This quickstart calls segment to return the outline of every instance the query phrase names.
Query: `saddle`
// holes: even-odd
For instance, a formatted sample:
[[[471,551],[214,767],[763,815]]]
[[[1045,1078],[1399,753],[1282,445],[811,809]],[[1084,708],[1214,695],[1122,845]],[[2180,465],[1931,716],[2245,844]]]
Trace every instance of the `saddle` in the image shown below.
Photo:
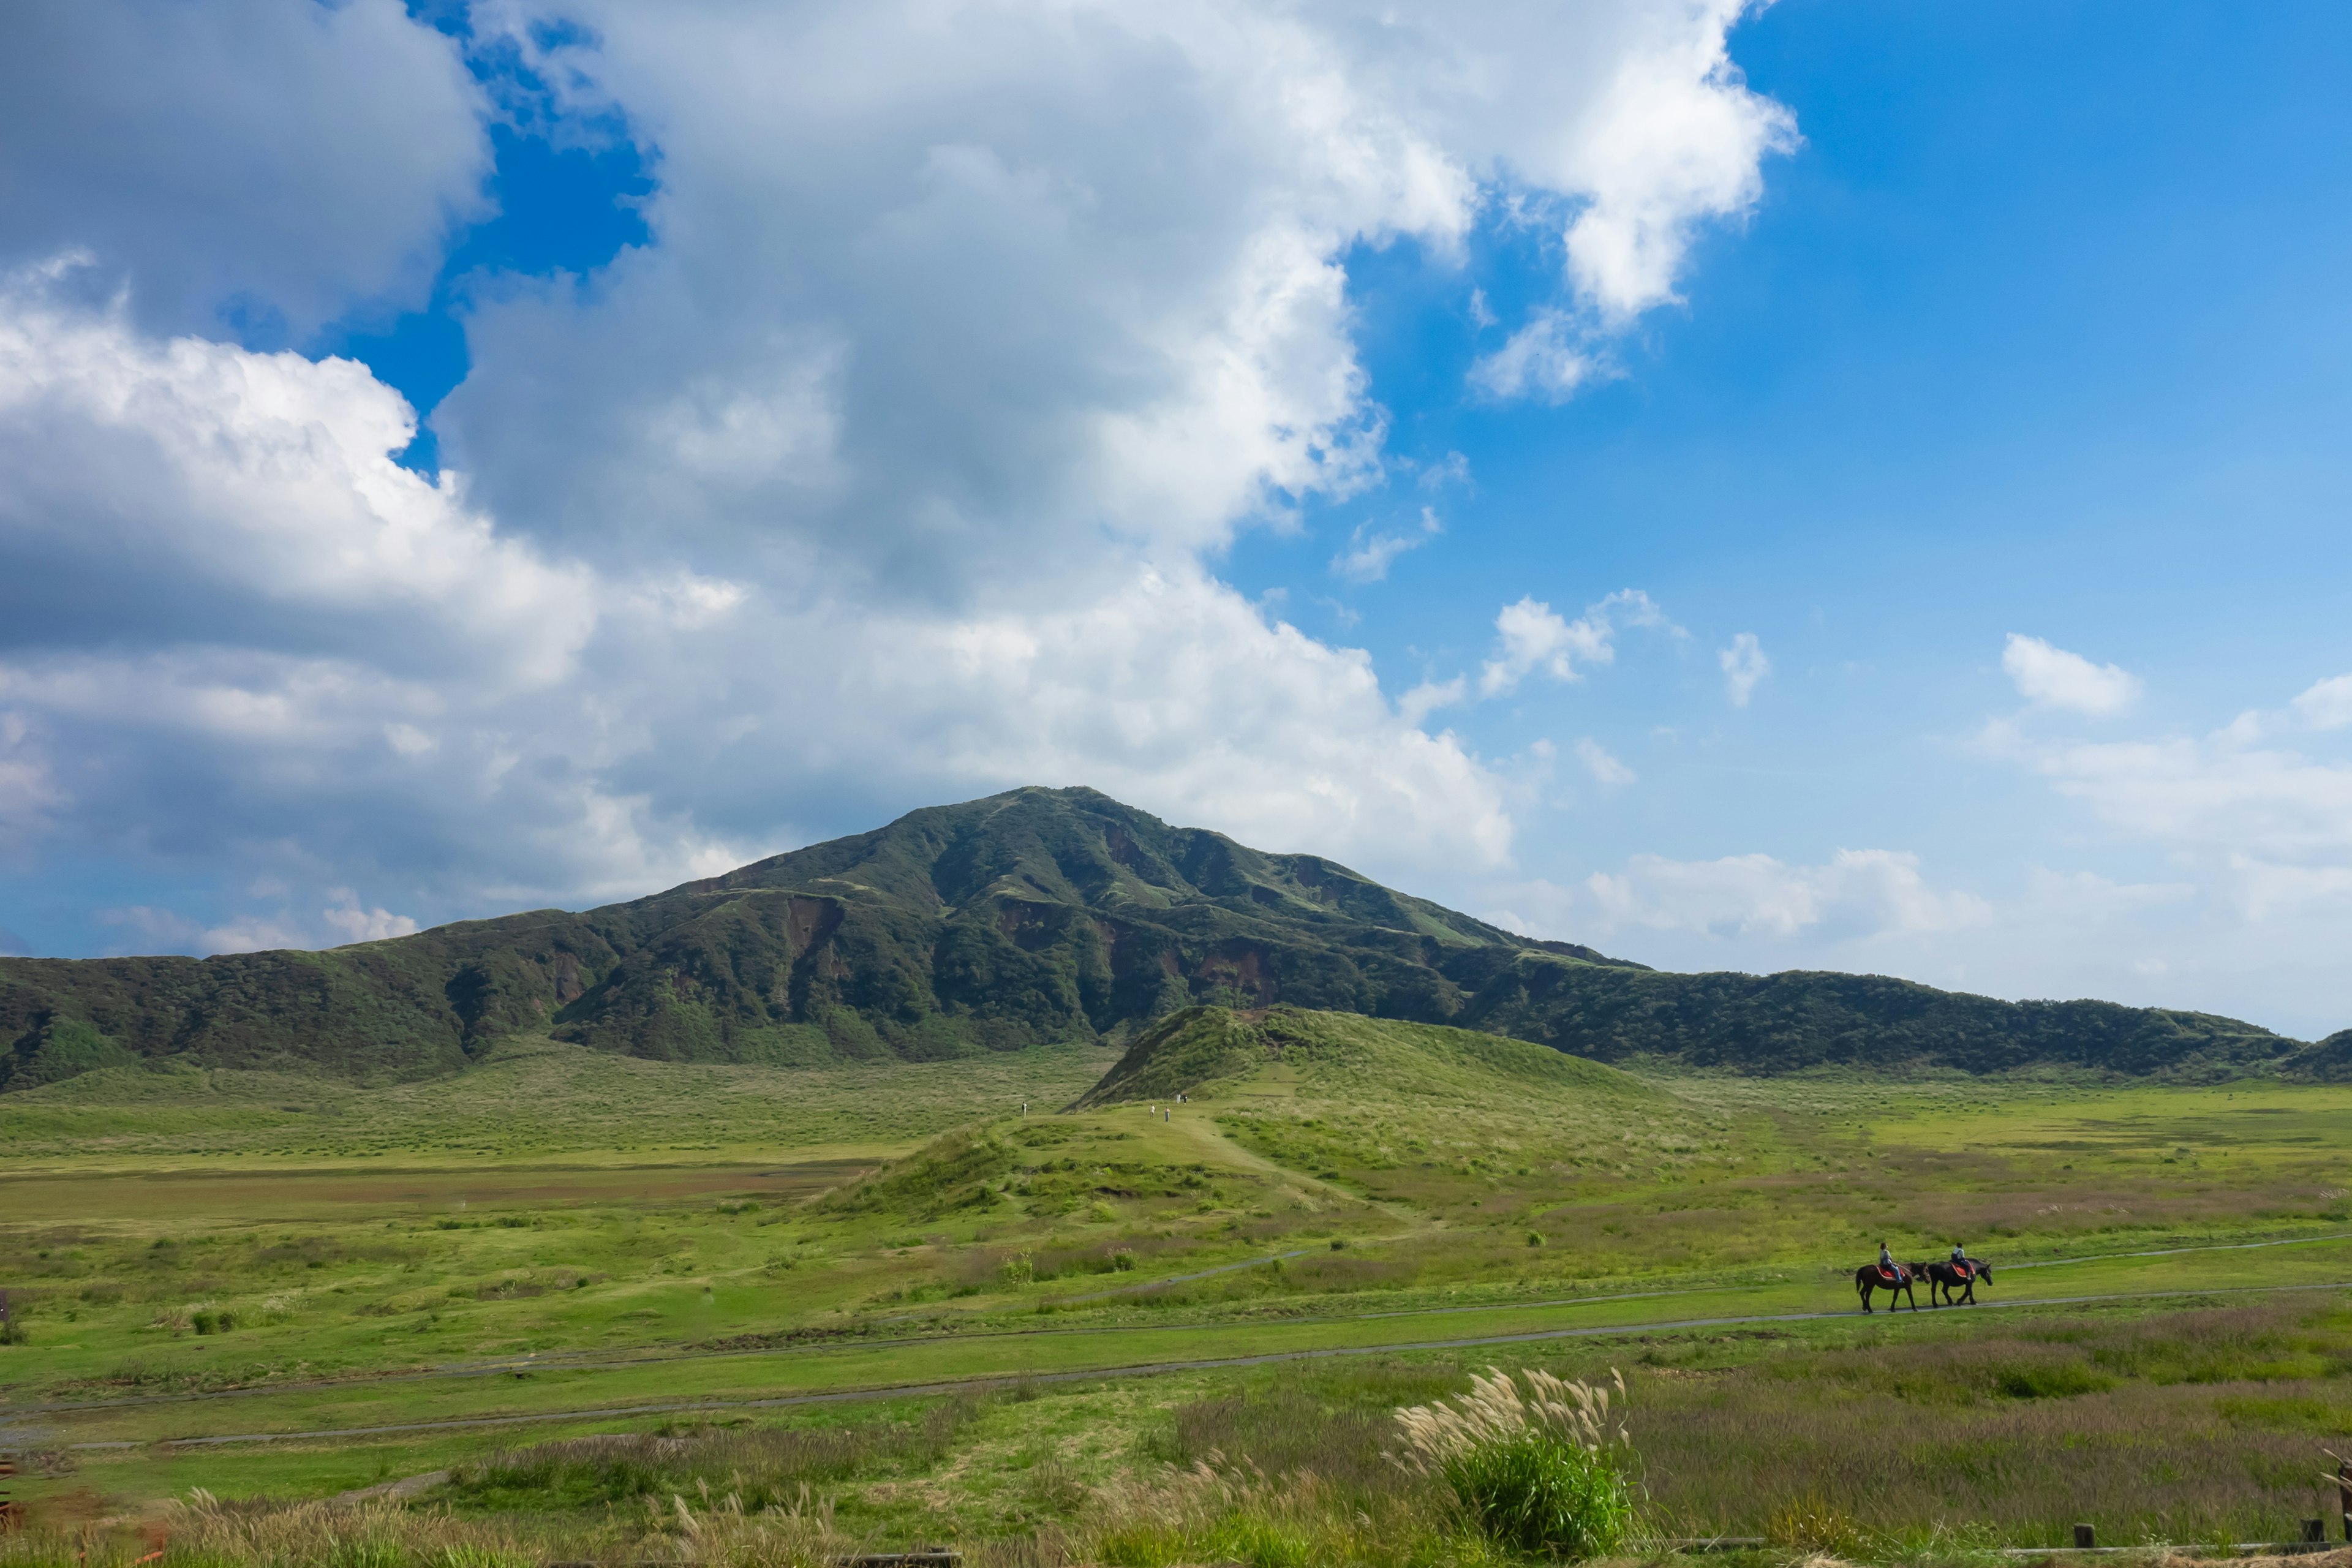
[[[1948,1265],[1955,1278],[1960,1280],[1965,1281],[1972,1279],[1976,1267],[1972,1261],[1963,1261]]]
[[[1873,1269],[1883,1282],[1889,1286],[1900,1286],[1907,1278],[1907,1272],[1899,1267],[1891,1268],[1882,1265],[1874,1265]]]

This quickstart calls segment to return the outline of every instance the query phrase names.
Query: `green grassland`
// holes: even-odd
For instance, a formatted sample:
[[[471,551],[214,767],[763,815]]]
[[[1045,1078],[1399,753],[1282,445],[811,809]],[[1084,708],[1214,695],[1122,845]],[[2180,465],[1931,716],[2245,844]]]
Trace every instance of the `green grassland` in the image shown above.
[[[25,1488],[50,1519],[142,1517],[174,1494],[309,1499],[446,1469],[410,1507],[416,1519],[625,1556],[729,1489],[798,1542],[1023,1542],[1027,1561],[1272,1561],[1233,1531],[1311,1535],[1329,1560],[1438,1561],[1453,1549],[1380,1458],[1390,1407],[1451,1391],[1486,1363],[1627,1371],[1657,1529],[1853,1552],[2052,1542],[2082,1517],[2120,1540],[2274,1537],[2314,1513],[2319,1442],[2352,1436],[2352,1217],[2345,1150],[2352,1087],[2241,1080],[2201,1088],[2027,1078],[1722,1077],[1632,1073],[1498,1037],[1337,1014],[1207,1008],[1163,1018],[1120,1056],[1080,1044],[954,1061],[785,1068],[650,1063],[529,1037],[507,1040],[457,1077],[371,1089],[294,1075],[115,1068],[0,1099],[0,1274],[25,1342],[0,1346],[0,1420],[42,1459]],[[1906,1257],[1939,1256],[1955,1238],[1997,1267],[1978,1308],[1861,1316],[1850,1278],[1882,1237]]]

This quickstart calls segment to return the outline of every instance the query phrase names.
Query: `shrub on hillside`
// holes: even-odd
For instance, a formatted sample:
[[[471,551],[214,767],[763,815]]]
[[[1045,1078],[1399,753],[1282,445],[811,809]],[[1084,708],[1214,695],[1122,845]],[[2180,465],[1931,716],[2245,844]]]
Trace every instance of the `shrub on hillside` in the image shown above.
[[[1395,1412],[1404,1444],[1394,1459],[1406,1469],[1444,1483],[1470,1525],[1505,1549],[1577,1561],[1613,1552],[1624,1544],[1634,1529],[1637,1510],[1633,1449],[1624,1428],[1607,1426],[1610,1390],[1531,1370],[1510,1375],[1491,1367],[1466,1395]]]

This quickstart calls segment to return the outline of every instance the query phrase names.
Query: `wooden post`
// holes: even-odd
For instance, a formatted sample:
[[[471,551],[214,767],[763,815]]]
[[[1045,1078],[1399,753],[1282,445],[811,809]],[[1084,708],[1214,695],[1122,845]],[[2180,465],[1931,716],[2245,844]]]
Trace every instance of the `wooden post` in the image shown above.
[[[2073,1528],[2074,1544],[2078,1549],[2091,1549],[2096,1546],[2095,1527],[2088,1523],[2075,1523]]]

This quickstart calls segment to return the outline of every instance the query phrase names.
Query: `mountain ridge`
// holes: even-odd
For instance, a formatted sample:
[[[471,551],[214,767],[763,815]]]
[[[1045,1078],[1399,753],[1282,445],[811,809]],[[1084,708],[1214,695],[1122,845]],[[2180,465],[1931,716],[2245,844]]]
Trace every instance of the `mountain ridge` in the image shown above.
[[[368,1080],[459,1070],[493,1037],[529,1031],[654,1059],[793,1063],[887,1058],[934,1059],[1071,1037],[1121,1043],[1134,1029],[1187,1007],[1283,1005],[1475,1028],[1605,1061],[1647,1058],[1770,1073],[1828,1064],[1987,1071],[2042,1065],[2177,1077],[2290,1069],[2313,1048],[2234,1019],[2092,1001],[2009,1003],[1884,977],[1802,973],[1667,974],[1575,944],[1533,940],[1378,883],[1323,856],[1261,852],[1209,830],[1176,827],[1093,790],[1030,787],[952,805],[920,808],[869,832],[810,846],[636,900],[581,912],[537,910],[322,952],[89,960],[0,959],[0,1089],[167,1056],[232,1067],[304,1067]]]

